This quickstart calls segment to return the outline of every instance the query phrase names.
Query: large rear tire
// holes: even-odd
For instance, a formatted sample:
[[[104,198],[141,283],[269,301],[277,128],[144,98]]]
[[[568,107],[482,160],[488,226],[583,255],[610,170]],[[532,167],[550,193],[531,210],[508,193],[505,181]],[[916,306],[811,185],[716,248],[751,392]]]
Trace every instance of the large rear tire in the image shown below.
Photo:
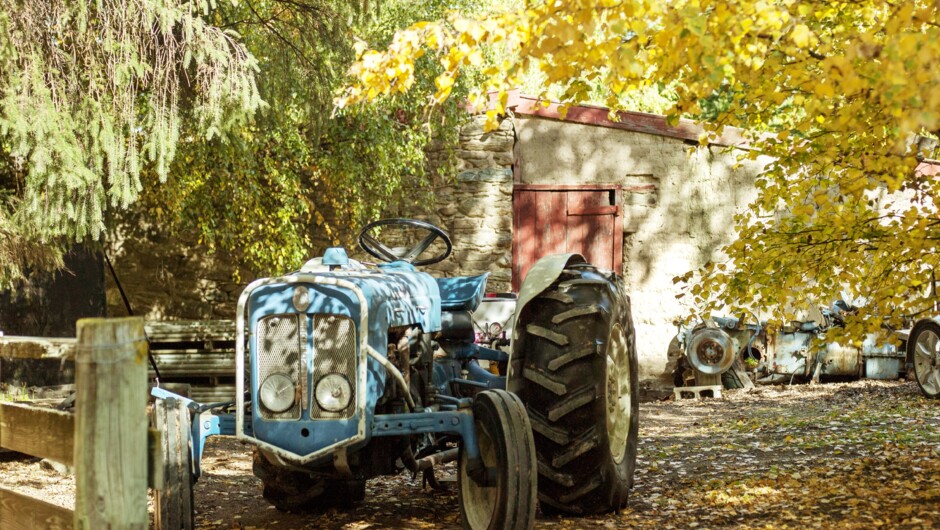
[[[365,480],[354,479],[346,480],[317,478],[308,473],[285,468],[272,463],[261,451],[255,448],[252,467],[254,475],[263,482],[262,497],[280,511],[299,512],[321,511],[332,507],[349,508],[356,502],[362,501],[365,497]]]
[[[536,503],[536,466],[534,440],[524,406],[517,396],[502,390],[487,390],[477,394],[472,405],[478,444],[485,469],[494,471],[490,477],[496,482],[482,486],[470,476],[466,454],[461,447],[459,462],[459,482],[458,493],[463,528],[469,530],[528,530],[534,526]]]
[[[909,357],[913,364],[913,372],[916,380],[923,394],[927,397],[935,399],[940,397],[940,324],[930,320],[925,320],[916,324],[910,335],[908,343]]]
[[[523,356],[523,388],[521,393],[535,434],[539,479],[539,498],[543,511],[584,514],[608,512],[625,506],[633,481],[638,439],[638,384],[634,329],[630,311],[630,302],[622,279],[610,272],[602,271],[590,265],[569,266],[555,282],[524,309],[517,325],[522,326],[516,350]]]

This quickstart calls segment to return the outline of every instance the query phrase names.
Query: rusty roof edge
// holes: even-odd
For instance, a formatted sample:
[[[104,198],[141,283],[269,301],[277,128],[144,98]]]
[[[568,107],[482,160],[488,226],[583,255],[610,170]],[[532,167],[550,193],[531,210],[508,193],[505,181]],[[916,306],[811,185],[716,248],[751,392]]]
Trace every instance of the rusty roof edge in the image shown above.
[[[529,116],[631,131],[698,142],[700,136],[707,129],[693,120],[680,118],[677,125],[669,125],[665,116],[635,111],[619,111],[615,114],[620,120],[609,119],[610,108],[591,105],[574,105],[568,107],[566,115],[563,120],[560,111],[561,103],[549,101],[546,106],[545,101],[535,97],[523,95],[516,90],[511,90],[505,107],[516,115]],[[745,148],[751,148],[744,130],[736,127],[725,126],[717,137],[711,134],[708,143],[712,145]],[[496,96],[493,92],[491,98]]]

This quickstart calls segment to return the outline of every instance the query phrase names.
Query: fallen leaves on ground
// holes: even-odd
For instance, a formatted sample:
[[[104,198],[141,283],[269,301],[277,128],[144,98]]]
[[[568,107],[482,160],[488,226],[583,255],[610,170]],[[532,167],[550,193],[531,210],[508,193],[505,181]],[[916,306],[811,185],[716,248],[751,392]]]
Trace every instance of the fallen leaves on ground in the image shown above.
[[[556,529],[636,528],[640,529],[773,528],[940,528],[940,401],[925,400],[911,382],[858,382],[727,391],[722,399],[641,404],[640,441],[634,489],[628,506],[619,513],[587,517],[540,516],[535,528]],[[251,449],[229,437],[211,438],[203,462],[204,474],[196,486],[197,526],[201,528],[274,529],[310,529],[459,528],[459,510],[454,482],[446,493],[428,492],[409,476],[381,477],[368,482],[366,501],[345,512],[331,510],[318,514],[280,513],[260,498],[260,482],[251,475]],[[0,485],[42,490],[42,484],[54,484],[62,480],[28,461],[0,463]],[[452,481],[456,472],[451,464],[439,473],[439,478]]]

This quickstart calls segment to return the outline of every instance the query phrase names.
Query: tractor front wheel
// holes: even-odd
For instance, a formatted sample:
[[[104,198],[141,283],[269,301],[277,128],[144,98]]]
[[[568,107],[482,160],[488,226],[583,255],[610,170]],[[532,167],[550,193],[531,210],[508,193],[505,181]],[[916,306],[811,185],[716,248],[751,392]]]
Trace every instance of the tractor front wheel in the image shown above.
[[[483,467],[472,472],[466,454],[462,448],[459,463],[459,486],[458,491],[463,527],[468,530],[528,530],[534,525],[536,504],[536,465],[534,441],[524,406],[517,396],[502,390],[489,390],[479,393],[475,398],[472,407],[477,438]]]
[[[518,352],[523,358],[521,394],[534,430],[538,460],[539,486],[538,498],[543,511],[582,514],[608,512],[624,506],[633,483],[638,439],[638,381],[634,331],[629,301],[622,278],[586,264],[569,266],[554,283],[526,306],[519,318]]]

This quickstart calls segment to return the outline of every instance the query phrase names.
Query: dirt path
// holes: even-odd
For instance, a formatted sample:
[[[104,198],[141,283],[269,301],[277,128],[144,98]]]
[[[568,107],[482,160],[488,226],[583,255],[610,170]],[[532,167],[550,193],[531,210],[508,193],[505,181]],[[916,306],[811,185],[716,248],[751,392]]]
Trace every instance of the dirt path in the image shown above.
[[[727,391],[721,400],[648,403],[641,406],[641,437],[635,487],[628,507],[620,513],[596,517],[539,517],[536,528],[802,528],[940,528],[940,401],[927,401],[912,383],[859,381],[852,383],[754,389],[750,391]],[[199,528],[345,529],[352,530],[392,528],[458,528],[459,523],[456,493],[430,493],[406,476],[370,480],[366,500],[351,511],[301,515],[278,512],[260,498],[260,482],[251,475],[250,449],[229,437],[211,439],[203,462],[205,474],[196,487]],[[68,481],[32,462],[0,463],[0,483],[20,490],[45,492],[43,496],[68,500]],[[452,467],[443,478],[454,478]]]

